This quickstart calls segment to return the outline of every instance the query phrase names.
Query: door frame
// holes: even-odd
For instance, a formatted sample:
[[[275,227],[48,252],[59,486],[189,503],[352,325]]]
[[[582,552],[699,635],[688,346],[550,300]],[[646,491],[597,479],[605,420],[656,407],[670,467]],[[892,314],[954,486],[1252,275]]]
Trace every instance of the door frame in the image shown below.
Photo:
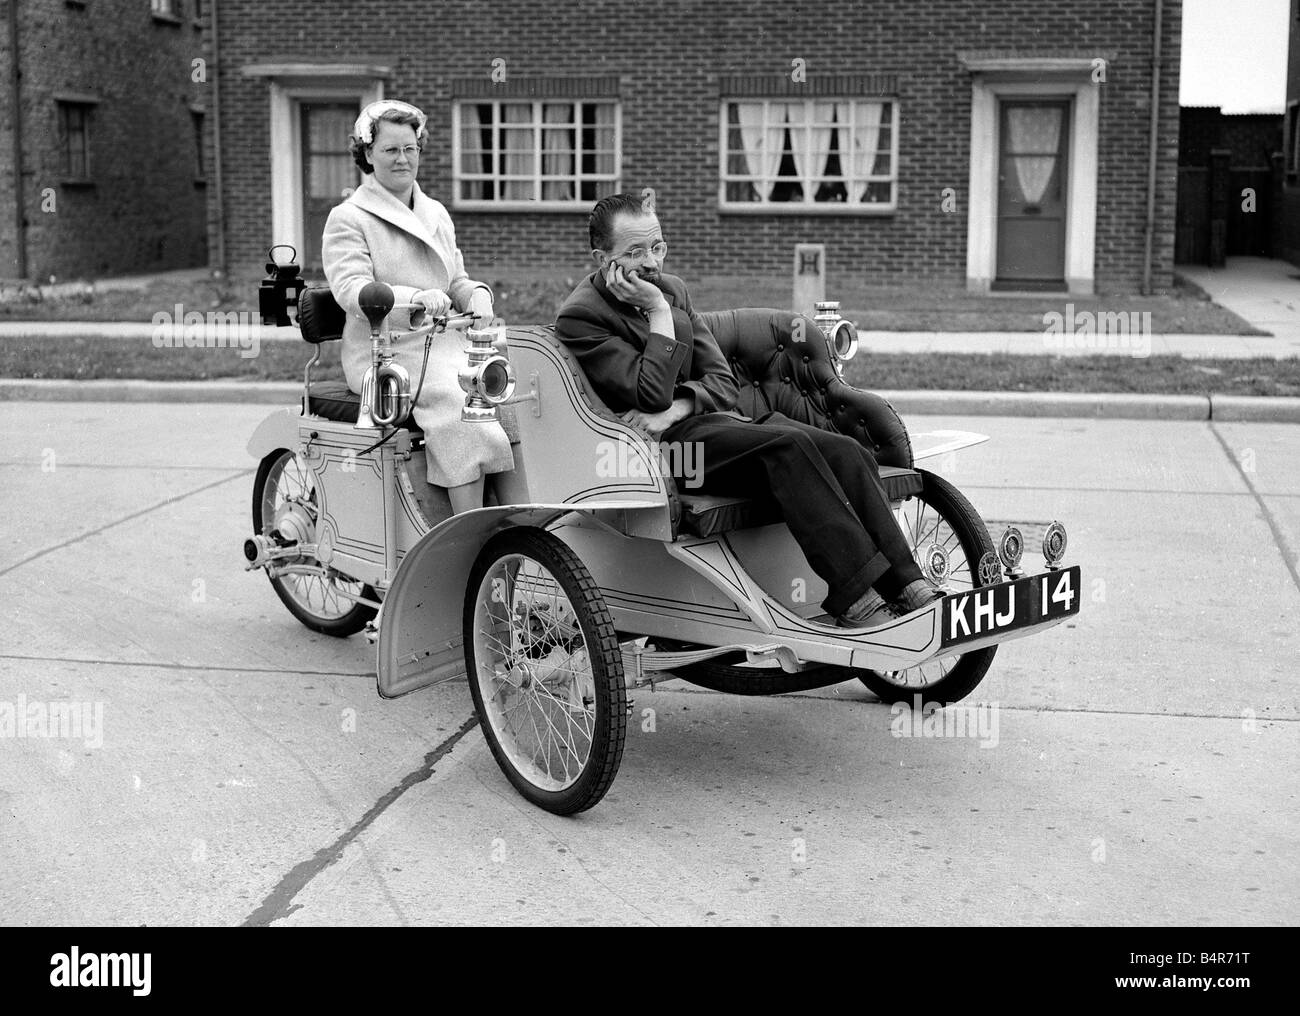
[[[358,102],[358,109],[383,97],[383,81],[379,79],[349,82],[325,77],[317,80],[282,80],[270,82],[270,101],[271,213],[271,242],[293,244],[301,257],[304,251],[301,115],[301,102]]]
[[[998,177],[995,184],[994,205],[994,247],[993,251],[994,273],[991,286],[1002,292],[1053,291],[1041,281],[999,279],[997,269],[1000,253],[999,243],[1002,194],[1001,179],[1004,155],[1002,130],[1006,115],[1006,107],[1009,102],[1024,105],[1044,104],[1059,108],[1064,105],[1062,128],[1066,136],[1063,156],[1066,173],[1061,185],[1065,192],[1063,217],[1065,228],[1062,234],[1062,280],[1066,274],[1069,245],[1069,170],[1073,153],[1073,96],[1037,96],[999,95],[996,100],[997,104],[998,135],[997,140]],[[1022,289],[1017,282],[1026,282]],[[1058,142],[1058,156],[1062,154]]]
[[[1000,98],[1072,99],[1066,187],[1065,287],[1068,294],[1091,295],[1095,289],[1095,256],[1099,123],[1099,85],[1092,81],[1093,60],[1089,58],[1044,59],[1019,61],[1000,60],[964,61],[972,72],[971,156],[968,198],[967,290],[988,293],[996,276],[998,159],[1001,148],[1000,127]]]
[[[309,237],[305,234],[307,211],[306,206],[310,197],[310,175],[309,168],[305,160],[306,153],[303,129],[306,109],[311,106],[323,106],[327,105],[351,108],[355,105],[353,99],[348,99],[325,103],[310,97],[299,96],[295,101],[295,110],[298,118],[300,151],[298,179],[299,183],[299,214],[304,223],[303,247],[298,249],[299,264],[306,270],[320,271],[319,265],[306,256],[306,248]],[[355,106],[355,111],[349,120],[354,121],[362,106]],[[333,197],[335,205],[344,197],[336,193]],[[344,152],[335,154],[346,155],[350,166],[352,162],[350,154]],[[361,172],[354,167],[354,172],[358,178]],[[351,186],[353,190],[358,181]]]

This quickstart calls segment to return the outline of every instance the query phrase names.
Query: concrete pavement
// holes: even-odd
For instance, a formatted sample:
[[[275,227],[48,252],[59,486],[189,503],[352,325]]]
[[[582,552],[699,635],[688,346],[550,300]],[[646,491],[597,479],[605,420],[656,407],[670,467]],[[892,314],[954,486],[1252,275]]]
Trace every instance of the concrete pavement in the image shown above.
[[[1253,257],[1232,257],[1220,268],[1180,265],[1178,272],[1201,288],[1217,303],[1259,328],[1269,331],[1279,343],[1291,348],[1300,347],[1300,269],[1286,261]]]
[[[471,721],[469,692],[459,680],[389,702],[374,695],[372,649],[359,638],[337,641],[308,632],[285,611],[262,576],[241,571],[253,468],[242,446],[268,408],[242,404],[0,404],[0,590],[9,606],[0,637],[0,702],[101,704],[100,737],[0,736],[0,910],[7,924],[843,923],[1296,925],[1300,919],[1300,832],[1297,828],[1300,616],[1300,428],[1265,423],[909,417],[910,428],[982,430],[994,439],[938,464],[994,524],[1062,519],[1070,529],[1069,561],[1082,564],[1086,601],[1076,622],[1003,646],[972,701],[997,706],[997,740],[893,736],[891,711],[857,684],[773,699],[735,699],[675,681],[636,694],[624,764],[609,796],[584,816],[564,820],[529,807],[505,782]]]

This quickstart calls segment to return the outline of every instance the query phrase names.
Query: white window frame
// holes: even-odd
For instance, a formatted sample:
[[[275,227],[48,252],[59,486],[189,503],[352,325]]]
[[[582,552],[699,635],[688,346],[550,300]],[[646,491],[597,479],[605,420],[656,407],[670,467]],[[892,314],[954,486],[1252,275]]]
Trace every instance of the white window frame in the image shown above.
[[[555,211],[560,212],[591,211],[596,200],[543,200],[540,196],[542,182],[572,181],[576,194],[581,195],[581,183],[594,181],[603,185],[603,193],[614,193],[620,190],[622,174],[622,103],[618,98],[595,96],[571,97],[555,96],[542,99],[516,98],[459,98],[453,102],[453,141],[452,164],[453,189],[452,208],[470,211]],[[495,130],[493,144],[493,172],[468,174],[462,171],[462,109],[463,105],[493,105],[494,127],[504,126],[510,129],[531,129],[534,133],[534,154],[536,173],[531,177],[537,199],[467,199],[462,197],[462,183],[492,181],[495,190],[504,175],[496,169],[498,152]],[[543,123],[542,105],[569,104],[577,107],[582,104],[613,106],[613,174],[584,174],[580,167],[582,150],[575,151],[577,164],[573,175],[543,177],[542,172],[542,130],[564,125]],[[501,105],[532,103],[532,120],[528,123],[503,124],[498,120]]]
[[[719,169],[718,202],[719,210],[726,213],[769,215],[842,215],[865,216],[893,215],[897,211],[900,184],[898,162],[899,149],[900,103],[897,96],[829,96],[804,99],[789,97],[746,97],[734,95],[722,99],[719,108]],[[728,121],[728,105],[741,102],[763,103],[763,130],[767,130],[772,107],[803,102],[807,109],[804,127],[810,126],[808,119],[815,104],[846,102],[856,105],[866,103],[891,104],[890,174],[869,174],[866,182],[887,182],[891,184],[891,201],[871,203],[815,201],[816,184],[828,180],[845,182],[846,189],[854,177],[843,173],[836,177],[806,177],[802,179],[804,198],[799,202],[775,201],[765,198],[755,201],[728,201],[726,194],[727,184],[750,182],[761,179],[750,174],[728,174],[728,161],[733,152],[729,149],[730,125]],[[851,123],[834,125],[841,131],[851,127]],[[841,167],[843,171],[843,148],[841,144]]]

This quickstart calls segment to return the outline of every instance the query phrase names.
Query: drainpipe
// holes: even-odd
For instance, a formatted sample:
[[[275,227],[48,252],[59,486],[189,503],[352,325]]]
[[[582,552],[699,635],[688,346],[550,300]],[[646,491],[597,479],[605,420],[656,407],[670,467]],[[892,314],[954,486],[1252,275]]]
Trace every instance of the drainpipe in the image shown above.
[[[210,261],[224,278],[227,272],[224,233],[225,227],[222,164],[219,44],[219,0],[211,0],[212,59],[213,143],[215,200],[213,209],[215,221],[215,250],[210,253]]]
[[[20,86],[21,73],[20,62],[18,7],[16,0],[9,0],[9,28],[12,51],[11,81],[12,107],[14,114],[12,138],[13,142],[13,152],[15,211],[16,269],[19,279],[27,279],[25,204],[23,184],[22,149],[22,114]]]
[[[1144,264],[1142,290],[1142,295],[1151,295],[1153,242],[1155,223],[1159,115],[1163,0],[1155,0],[1155,20],[1152,63],[1152,81],[1147,201],[1144,252]]]

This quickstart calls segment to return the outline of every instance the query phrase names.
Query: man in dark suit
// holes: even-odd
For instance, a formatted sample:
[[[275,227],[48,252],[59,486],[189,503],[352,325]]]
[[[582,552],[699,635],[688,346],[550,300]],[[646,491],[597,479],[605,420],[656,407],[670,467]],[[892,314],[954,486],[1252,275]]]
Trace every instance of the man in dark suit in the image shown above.
[[[599,200],[589,218],[590,243],[597,270],[581,282],[558,312],[556,330],[604,401],[627,421],[676,446],[697,441],[704,472],[697,489],[704,493],[774,497],[811,566],[829,587],[823,607],[844,626],[873,627],[927,604],[942,594],[922,577],[888,504],[873,455],[855,439],[803,424],[772,411],[752,421],[735,410],[738,385],[711,332],[693,309],[683,280],[661,272],[667,250],[656,214],[637,195],[619,193]]]

